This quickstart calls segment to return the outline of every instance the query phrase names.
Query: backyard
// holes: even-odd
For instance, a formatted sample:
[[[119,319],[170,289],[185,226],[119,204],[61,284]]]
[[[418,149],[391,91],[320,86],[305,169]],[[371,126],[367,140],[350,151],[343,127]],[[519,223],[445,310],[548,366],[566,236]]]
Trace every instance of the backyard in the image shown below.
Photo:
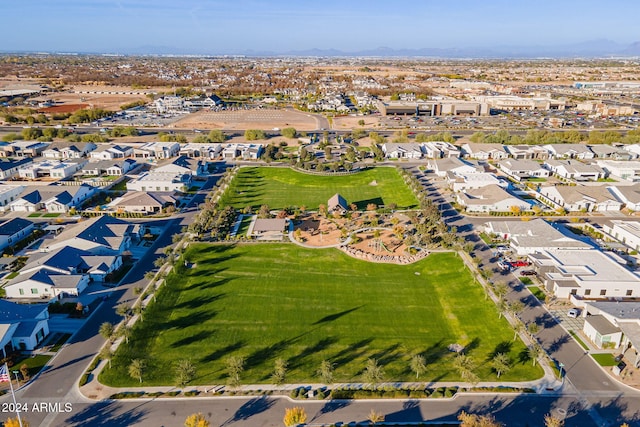
[[[249,167],[240,169],[221,199],[221,204],[241,209],[249,205],[255,209],[265,204],[274,209],[281,209],[292,206],[305,206],[310,210],[316,210],[320,204],[326,204],[329,198],[338,192],[350,203],[355,203],[359,209],[366,209],[368,204],[385,205],[394,203],[400,208],[410,209],[417,207],[417,200],[411,191],[404,183],[396,169],[392,167],[381,167],[369,169],[348,176],[320,176],[307,174],[287,168],[263,167]]]
[[[336,382],[358,381],[368,358],[374,358],[383,366],[385,379],[391,381],[412,381],[416,378],[409,368],[412,354],[420,353],[425,357],[427,368],[420,381],[461,380],[452,363],[455,355],[447,349],[450,344],[461,344],[478,365],[475,371],[481,380],[495,380],[497,375],[490,370],[492,356],[499,352],[507,353],[512,361],[512,369],[501,376],[500,381],[527,380],[542,377],[542,369],[528,360],[524,344],[516,339],[506,320],[498,318],[497,307],[485,295],[455,253],[435,253],[412,265],[379,264],[353,259],[335,249],[308,249],[289,244],[227,245],[191,245],[184,257],[195,268],[185,268],[183,262],[176,263],[177,271],[171,274],[140,322],[134,327],[129,344],[121,346],[113,360],[112,368],[103,370],[100,381],[111,386],[134,386],[140,383],[127,374],[131,359],[145,359],[144,385],[173,385],[177,360],[189,358],[198,372],[191,384],[219,384],[227,382],[226,361],[230,356],[245,357],[242,383],[270,383],[276,358],[284,358],[288,364],[286,382],[321,382],[316,373],[324,359],[334,363]]]

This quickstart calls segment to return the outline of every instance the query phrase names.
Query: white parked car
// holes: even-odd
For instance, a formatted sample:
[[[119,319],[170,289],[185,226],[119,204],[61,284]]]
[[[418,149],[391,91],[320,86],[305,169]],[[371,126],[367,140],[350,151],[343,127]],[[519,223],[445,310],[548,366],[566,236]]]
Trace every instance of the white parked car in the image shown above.
[[[567,316],[571,318],[576,318],[579,316],[580,312],[580,310],[576,308],[573,308],[568,311]]]

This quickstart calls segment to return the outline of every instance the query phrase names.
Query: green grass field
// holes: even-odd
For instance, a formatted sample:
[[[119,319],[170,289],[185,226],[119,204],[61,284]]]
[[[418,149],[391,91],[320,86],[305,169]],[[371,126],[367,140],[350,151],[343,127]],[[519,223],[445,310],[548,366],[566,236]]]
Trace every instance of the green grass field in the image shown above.
[[[264,167],[249,167],[240,169],[221,199],[221,204],[241,208],[251,206],[255,209],[265,204],[274,209],[280,209],[292,206],[305,206],[310,210],[316,210],[320,204],[326,204],[329,198],[339,192],[349,204],[354,203],[361,209],[365,209],[370,202],[379,205],[394,203],[400,208],[413,208],[417,206],[417,200],[411,191],[405,184],[394,167],[381,167],[370,169],[349,176],[319,176],[307,174],[286,168]]]
[[[495,380],[496,375],[490,371],[490,358],[496,352],[507,352],[513,360],[513,369],[501,377],[501,381],[532,379],[542,377],[542,370],[528,361],[523,343],[513,339],[513,333],[504,319],[499,319],[495,305],[484,298],[483,292],[455,253],[434,253],[418,263],[406,266],[370,263],[352,258],[335,249],[311,250],[289,244],[227,245],[191,245],[185,256],[198,267],[187,270],[181,262],[158,293],[156,302],[145,311],[144,322],[135,325],[129,345],[122,345],[113,361],[113,368],[104,370],[99,380],[111,386],[136,386],[138,382],[127,375],[127,368],[133,358],[145,358],[148,365],[144,378],[144,385],[173,385],[175,363],[178,359],[189,358],[197,367],[197,377],[191,384],[217,384],[226,382],[225,359],[232,355],[246,357],[243,383],[269,383],[275,359],[282,356],[289,363],[287,382],[320,382],[315,374],[323,358],[334,363],[336,381],[360,381],[367,358],[376,358],[383,365],[386,380],[411,381],[415,378],[408,366],[413,353],[423,353],[428,363],[428,370],[421,380],[460,380],[452,366],[453,354],[446,349],[452,343],[464,344],[479,366],[477,373],[483,380]]]
[[[591,354],[591,356],[595,359],[597,363],[604,367],[613,366],[617,365],[620,362],[617,362],[612,354],[608,353],[600,353],[596,354]]]

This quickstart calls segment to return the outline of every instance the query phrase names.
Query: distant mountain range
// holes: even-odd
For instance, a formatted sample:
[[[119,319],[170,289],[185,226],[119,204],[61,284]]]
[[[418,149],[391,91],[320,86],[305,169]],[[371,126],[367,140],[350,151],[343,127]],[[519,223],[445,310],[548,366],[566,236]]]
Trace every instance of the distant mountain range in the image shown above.
[[[498,45],[490,47],[439,48],[433,47],[412,49],[403,48],[380,47],[373,49],[366,49],[355,51],[345,51],[337,49],[324,49],[314,48],[303,50],[279,51],[255,50],[247,50],[235,52],[218,52],[207,49],[180,48],[168,46],[148,45],[131,48],[122,51],[106,52],[76,52],[90,54],[159,55],[194,55],[199,56],[218,55],[258,57],[291,56],[310,57],[424,57],[449,59],[464,58],[493,59],[503,58],[507,59],[548,58],[595,58],[618,57],[640,57],[640,41],[627,45],[622,44],[606,39],[598,39],[574,44],[545,45],[535,46],[518,46]]]

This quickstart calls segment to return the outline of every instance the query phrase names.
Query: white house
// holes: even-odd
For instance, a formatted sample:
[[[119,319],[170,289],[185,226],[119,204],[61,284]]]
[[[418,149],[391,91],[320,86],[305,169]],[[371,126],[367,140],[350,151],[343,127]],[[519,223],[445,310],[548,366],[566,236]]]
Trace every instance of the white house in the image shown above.
[[[582,312],[585,319],[583,331],[588,338],[599,348],[621,348],[624,353],[631,346],[635,351],[634,366],[638,367],[640,363],[640,303],[632,301],[587,301]]]
[[[549,153],[550,157],[557,159],[579,159],[583,160],[588,159],[593,159],[595,155],[586,144],[548,144],[543,146]]]
[[[23,191],[25,187],[20,185],[4,185],[0,184],[0,211],[10,210],[8,206],[9,204],[18,198]]]
[[[155,159],[164,159],[177,156],[180,150],[180,144],[173,142],[148,142],[134,149],[134,155],[136,158]]]
[[[460,149],[452,144],[447,142],[441,141],[432,141],[430,142],[422,143],[421,146],[424,153],[425,157],[435,159],[452,157],[456,158],[460,157],[461,153]]]
[[[518,181],[529,178],[545,178],[550,176],[551,172],[543,167],[538,162],[531,160],[503,159],[498,164],[498,166],[501,171]]]
[[[10,178],[17,174],[20,167],[24,166],[32,162],[32,158],[28,157],[29,158],[15,159],[17,160],[7,159],[0,159],[0,179],[5,180]]]
[[[548,158],[549,154],[547,150],[540,146],[532,145],[508,145],[505,147],[511,158],[519,160],[528,160],[526,159],[535,160],[543,160]]]
[[[471,158],[481,160],[486,160],[490,159],[497,160],[507,158],[509,155],[504,146],[500,144],[484,143],[466,143],[462,145],[462,150],[465,156]]]
[[[633,250],[640,251],[640,222],[636,221],[616,220],[611,220],[601,226],[603,231],[612,238],[622,243]]]
[[[450,157],[452,158],[434,159],[429,159],[427,165],[428,168],[434,171],[439,177],[445,177],[449,171],[450,172],[459,175],[475,173],[484,171],[483,169],[468,163],[458,158]]]
[[[206,161],[207,160],[191,158],[183,155],[181,155],[169,163],[153,169],[154,172],[163,173],[172,173],[181,175],[184,174],[189,174],[195,176],[204,176],[208,175],[208,165]]]
[[[78,296],[87,288],[89,281],[89,274],[74,274],[52,273],[42,270],[29,273],[21,274],[11,280],[5,285],[5,289],[7,298],[26,299],[60,299],[67,296]]]
[[[31,221],[21,218],[14,218],[0,222],[0,252],[6,248],[15,244],[29,236],[35,227],[35,224]]]
[[[520,256],[543,251],[549,249],[553,250],[562,249],[567,249],[586,250],[593,249],[593,246],[578,239],[579,237],[570,232],[564,227],[557,225],[552,225],[540,218],[524,222],[522,221],[491,221],[484,224],[484,231],[490,235],[496,235],[505,240],[509,240],[511,246],[516,252]]]
[[[64,186],[60,185],[32,186],[24,187],[23,191],[14,201],[9,203],[8,207],[11,211],[18,212],[35,212],[44,209],[51,210],[54,212],[65,212],[72,207],[76,207],[96,192],[96,188],[85,184]]]
[[[56,160],[48,160],[40,162],[27,164],[19,168],[18,172],[19,178],[34,180],[42,178],[62,179],[73,175],[78,169],[78,163],[64,162]]]
[[[539,193],[545,200],[563,208],[570,212],[578,212],[582,211],[587,212],[595,211],[599,212],[614,211],[620,211],[622,208],[622,204],[605,186],[562,186],[561,185],[540,187]]]
[[[71,226],[67,226],[64,231],[51,240],[47,240],[40,246],[40,251],[45,252],[54,251],[68,246],[86,251],[96,255],[120,255],[131,247],[132,240],[140,238],[141,226],[107,215],[103,215],[98,217],[88,219]]]
[[[624,180],[635,182],[636,181],[640,181],[640,161],[627,161],[605,160],[598,160],[596,164],[611,176]]]
[[[132,159],[124,159],[122,160],[105,160],[88,162],[83,167],[81,172],[83,175],[94,176],[100,176],[104,175],[109,176],[121,176],[132,170],[136,165],[136,161]]]
[[[134,151],[132,147],[127,146],[106,144],[101,144],[98,148],[90,153],[90,158],[93,160],[108,160],[121,159],[133,156]]]
[[[571,294],[584,299],[605,298],[640,297],[640,278],[625,267],[625,260],[610,253],[605,253],[595,249],[589,251],[568,249],[546,250],[528,255],[533,267],[546,289],[559,298],[569,298]]]
[[[192,174],[182,174],[171,172],[160,172],[150,171],[143,173],[137,177],[127,182],[126,185],[128,191],[144,191],[167,192],[172,192],[176,191],[183,192],[187,191],[191,184]]]
[[[49,334],[49,316],[47,304],[20,304],[6,300],[0,299],[0,359],[3,359],[15,351],[30,351],[35,349]]]
[[[424,154],[422,149],[422,145],[418,143],[384,143],[381,148],[386,158],[397,159],[418,159],[422,158]]]
[[[624,204],[627,209],[634,211],[640,210],[640,185],[636,184],[630,186],[610,186],[609,190],[614,196],[617,200]]]
[[[97,148],[96,144],[90,142],[82,143],[84,142],[73,143],[66,141],[58,141],[50,144],[42,153],[42,157],[49,159],[55,159],[59,160],[66,159],[77,159],[87,157],[91,152]]]
[[[587,164],[574,160],[553,160],[551,159],[544,162],[545,167],[550,170],[558,176],[568,180],[583,181],[595,181],[605,177],[605,173],[603,169],[596,165]]]
[[[450,187],[456,192],[472,190],[492,185],[496,185],[503,186],[502,181],[497,178],[492,173],[479,172],[467,174],[468,173],[456,174],[451,172],[447,174],[447,180]]]
[[[456,197],[459,204],[464,207],[467,212],[474,213],[503,212],[509,212],[515,209],[522,211],[526,210],[530,208],[530,204],[512,195],[497,185],[490,185],[481,188],[464,192],[458,193]]]

